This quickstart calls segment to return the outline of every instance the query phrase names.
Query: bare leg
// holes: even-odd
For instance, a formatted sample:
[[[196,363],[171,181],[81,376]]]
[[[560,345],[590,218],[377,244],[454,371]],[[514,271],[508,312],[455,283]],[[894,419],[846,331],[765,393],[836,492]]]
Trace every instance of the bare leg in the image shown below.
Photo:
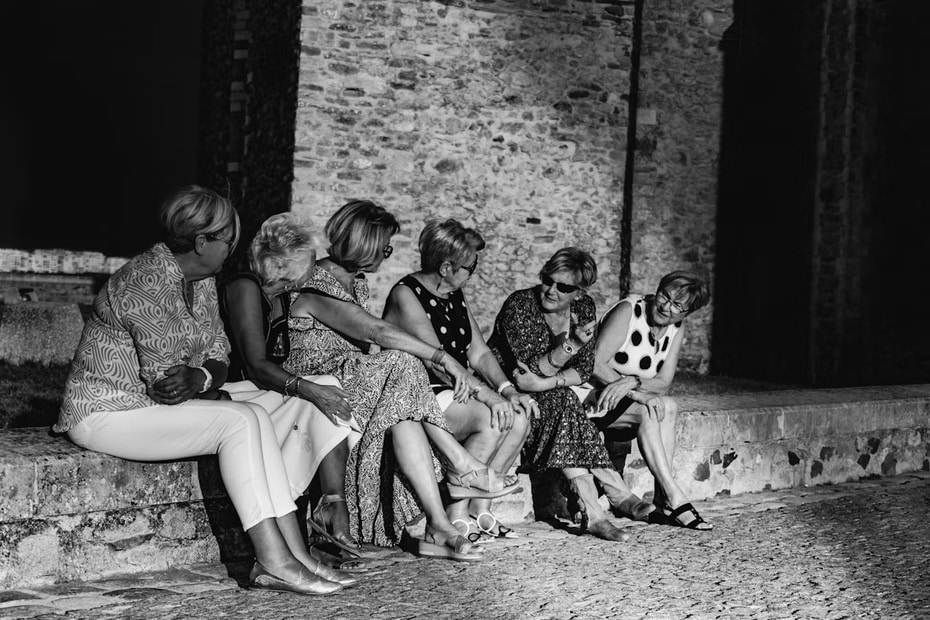
[[[445,512],[437,482],[434,477],[432,454],[425,429],[433,425],[410,421],[403,421],[391,426],[390,433],[395,455],[399,467],[411,485],[426,515],[426,534],[437,544],[446,544],[451,546],[460,533],[450,521]],[[480,548],[475,548],[470,544],[459,547],[462,552],[469,553],[480,552]],[[452,442],[456,442],[449,433],[444,433]],[[464,453],[464,448],[459,447]]]
[[[253,587],[270,587],[262,580],[269,579],[260,570],[258,564],[269,573],[272,579],[276,578],[300,589],[301,593],[312,594],[327,594],[337,591],[344,586],[327,579],[305,565],[292,554],[288,542],[279,527],[279,519],[268,518],[261,521],[247,531],[256,554],[257,564],[252,570]],[[293,513],[289,513],[293,519],[295,528],[297,523]],[[272,588],[282,589],[279,582]]]
[[[277,528],[280,532],[291,555],[307,568],[315,575],[327,580],[347,586],[357,583],[356,579],[345,573],[326,566],[311,556],[303,538],[295,511],[276,519]]]
[[[318,470],[318,475],[322,497],[319,502],[323,510],[318,519],[324,526],[328,524],[334,537],[341,542],[351,547],[358,547],[357,543],[350,534],[348,509],[345,500],[345,486],[346,464],[348,456],[348,443],[344,440],[335,447],[321,460]],[[335,497],[343,501],[332,501]]]
[[[624,533],[610,523],[607,513],[599,504],[593,475],[587,470],[581,469],[584,473],[578,474],[579,468],[567,468],[563,470],[574,491],[578,494],[584,514],[583,527],[596,537],[611,541],[622,542],[629,539],[629,535]]]
[[[495,454],[488,463],[489,467],[502,477],[510,470],[521,450],[530,430],[530,423],[526,416],[519,414],[514,417],[514,426],[504,434]],[[469,504],[469,513],[477,517],[485,513],[490,514],[491,499],[472,499]],[[486,518],[480,525],[487,528],[490,519]],[[494,527],[492,523],[492,532]]]
[[[507,435],[491,425],[491,412],[485,405],[473,399],[466,403],[451,402],[444,412],[444,416],[452,432],[453,437],[477,460],[487,465],[498,452],[500,445]],[[468,523],[469,500],[458,500],[449,504],[446,509],[447,516],[459,529],[462,533],[467,533],[467,527],[460,523]],[[490,506],[490,500],[481,500],[486,506]],[[446,441],[441,436],[439,442]]]

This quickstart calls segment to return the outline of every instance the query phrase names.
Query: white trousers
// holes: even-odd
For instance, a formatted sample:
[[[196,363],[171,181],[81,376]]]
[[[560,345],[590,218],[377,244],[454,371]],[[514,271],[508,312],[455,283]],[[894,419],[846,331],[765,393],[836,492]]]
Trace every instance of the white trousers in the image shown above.
[[[334,426],[309,402],[258,389],[250,382],[237,382],[224,386],[234,401],[191,400],[178,405],[159,405],[135,410],[97,412],[85,418],[67,433],[74,443],[84,448],[131,460],[144,461],[172,460],[217,453],[222,479],[244,529],[249,529],[264,519],[283,516],[296,510],[294,499],[304,491],[324,455],[347,436],[348,428]],[[282,453],[282,446],[288,454],[290,472]]]

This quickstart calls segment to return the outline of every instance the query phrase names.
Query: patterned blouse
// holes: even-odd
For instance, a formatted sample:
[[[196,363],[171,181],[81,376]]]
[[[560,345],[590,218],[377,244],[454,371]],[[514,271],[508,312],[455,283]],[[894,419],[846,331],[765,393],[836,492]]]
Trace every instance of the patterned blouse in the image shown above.
[[[208,358],[228,364],[229,345],[219,313],[215,280],[211,277],[193,282],[193,298],[190,310],[185,300],[185,279],[174,256],[166,246],[160,243],[132,259],[111,277],[95,299],[92,315],[86,323],[66,381],[63,403],[54,432],[67,432],[86,416],[99,411],[124,411],[157,405],[146,393],[146,388],[164,377],[166,369],[179,364],[201,366]]]

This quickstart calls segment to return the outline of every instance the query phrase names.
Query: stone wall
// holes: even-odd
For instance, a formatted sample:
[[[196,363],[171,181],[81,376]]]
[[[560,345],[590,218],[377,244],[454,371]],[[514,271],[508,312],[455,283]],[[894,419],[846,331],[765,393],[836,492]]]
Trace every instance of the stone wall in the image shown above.
[[[619,295],[620,222],[626,145],[633,3],[563,1],[425,2],[410,0],[356,3],[339,0],[304,1],[293,209],[320,229],[336,208],[351,198],[369,198],[387,206],[401,221],[402,231],[393,241],[395,255],[371,278],[374,310],[379,311],[390,285],[418,264],[416,240],[426,218],[452,216],[481,231],[489,243],[467,291],[482,329],[489,331],[500,304],[511,291],[535,284],[542,263],[558,248],[574,244],[592,250],[598,260],[601,278],[592,292],[601,309]]]
[[[665,273],[679,268],[694,271],[713,280],[715,261],[718,157],[723,104],[723,54],[721,40],[733,21],[732,2],[696,2],[692,0],[650,0],[644,3],[641,62],[633,186],[631,270],[631,289],[651,293]],[[714,310],[712,305],[689,318],[680,364],[706,373],[710,357],[711,324]]]

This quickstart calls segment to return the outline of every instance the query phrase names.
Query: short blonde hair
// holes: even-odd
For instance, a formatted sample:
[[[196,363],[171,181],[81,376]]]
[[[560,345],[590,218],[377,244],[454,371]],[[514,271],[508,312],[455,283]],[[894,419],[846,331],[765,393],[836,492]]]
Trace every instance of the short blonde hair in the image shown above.
[[[330,258],[351,273],[370,269],[382,259],[384,246],[392,236],[400,230],[399,223],[386,209],[367,200],[353,200],[342,206],[326,223],[324,231],[330,243],[328,251]]]
[[[164,233],[165,244],[174,252],[183,253],[193,250],[197,235],[215,236],[229,228],[233,229],[231,253],[239,239],[240,231],[239,217],[229,200],[212,190],[195,185],[191,185],[182,188],[169,197],[161,206],[159,214],[159,221]]]
[[[480,234],[474,229],[465,227],[455,219],[448,219],[444,221],[433,220],[427,223],[421,233],[419,239],[419,247],[421,268],[424,272],[433,273],[438,271],[442,263],[447,261],[457,267],[461,267],[470,251],[478,252],[485,248],[485,243]]]
[[[706,281],[694,274],[684,271],[674,271],[665,275],[658,285],[656,293],[663,293],[673,300],[683,300],[688,313],[698,310],[708,304],[710,300],[710,288]]]
[[[586,290],[596,282],[598,275],[596,264],[591,254],[576,247],[565,247],[557,251],[546,263],[540,272],[540,276],[551,276],[557,272],[565,270],[574,273],[578,280],[578,286]]]
[[[311,229],[300,222],[293,214],[288,212],[272,215],[264,221],[250,244],[248,255],[250,267],[255,274],[259,276],[265,285],[283,283],[287,286],[301,283],[296,281],[308,270],[308,259],[315,256],[314,238]]]

